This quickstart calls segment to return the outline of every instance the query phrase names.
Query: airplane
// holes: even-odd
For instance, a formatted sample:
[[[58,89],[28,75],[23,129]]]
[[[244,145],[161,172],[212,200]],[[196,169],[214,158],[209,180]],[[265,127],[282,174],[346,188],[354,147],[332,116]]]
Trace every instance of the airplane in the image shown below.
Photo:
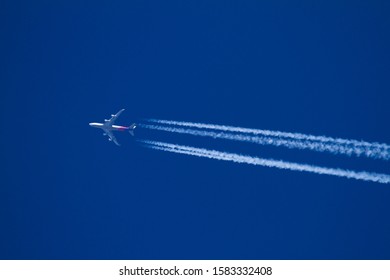
[[[134,136],[134,129],[136,128],[136,124],[135,123],[127,127],[126,126],[122,126],[114,125],[114,123],[119,116],[125,109],[121,109],[118,113],[114,114],[112,114],[110,119],[105,119],[103,124],[101,123],[89,123],[89,125],[93,127],[102,129],[104,131],[103,135],[106,136],[106,134],[109,138],[109,141],[113,141],[116,145],[120,146],[120,145],[117,141],[112,131],[123,131],[128,130],[131,135]]]

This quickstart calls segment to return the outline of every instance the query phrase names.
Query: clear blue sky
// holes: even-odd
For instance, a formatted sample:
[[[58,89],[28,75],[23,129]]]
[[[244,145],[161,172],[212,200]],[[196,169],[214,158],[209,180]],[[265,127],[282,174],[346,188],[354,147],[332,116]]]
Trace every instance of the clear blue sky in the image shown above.
[[[1,125],[0,152],[2,158],[0,197],[0,258],[5,259],[390,259],[390,186],[340,178],[236,164],[148,150],[139,146],[129,134],[116,133],[121,148],[112,144],[88,123],[101,121],[122,108],[127,108],[117,123],[127,125],[145,118],[159,118],[224,124],[389,143],[390,97],[390,5],[387,1],[66,1],[5,1],[0,4],[0,121]],[[345,157],[172,135],[138,129],[137,137],[237,152],[271,158],[329,166],[389,173],[389,162]]]

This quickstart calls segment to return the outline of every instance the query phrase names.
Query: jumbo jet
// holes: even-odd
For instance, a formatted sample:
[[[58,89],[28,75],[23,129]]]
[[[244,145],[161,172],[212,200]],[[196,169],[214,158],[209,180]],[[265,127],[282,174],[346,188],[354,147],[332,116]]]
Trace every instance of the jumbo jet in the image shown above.
[[[103,135],[108,136],[110,141],[114,142],[116,145],[120,146],[120,145],[117,141],[112,131],[124,131],[128,130],[131,135],[134,136],[134,129],[136,128],[136,124],[135,123],[127,127],[126,126],[122,126],[114,125],[114,123],[119,116],[125,109],[121,109],[118,113],[114,114],[112,114],[110,120],[106,119],[105,118],[104,123],[89,123],[89,125],[93,127],[102,129],[104,131]]]

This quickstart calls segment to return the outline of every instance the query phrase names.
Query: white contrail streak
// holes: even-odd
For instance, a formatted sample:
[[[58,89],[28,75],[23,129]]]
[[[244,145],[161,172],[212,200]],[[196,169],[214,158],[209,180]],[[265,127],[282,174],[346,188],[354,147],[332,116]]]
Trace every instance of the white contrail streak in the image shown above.
[[[292,133],[286,132],[265,130],[246,128],[222,125],[208,124],[189,122],[176,121],[153,119],[145,119],[149,122],[152,122],[161,124],[181,126],[198,128],[203,129],[211,129],[224,131],[244,133],[259,135],[275,137],[281,137],[312,141],[329,142],[348,145],[365,146],[371,147],[373,146],[385,149],[390,149],[390,146],[386,144],[373,143],[362,141],[321,136],[308,135],[299,133]]]
[[[266,145],[283,146],[292,149],[306,149],[321,152],[327,152],[335,154],[342,154],[350,156],[354,155],[358,156],[362,155],[373,158],[390,159],[390,152],[375,146],[371,147],[351,145],[339,144],[337,142],[325,141],[314,141],[295,138],[285,138],[270,136],[260,136],[248,133],[244,134],[230,133],[222,130],[216,131],[194,129],[170,127],[160,125],[140,124],[140,126],[149,129],[157,130],[190,135],[208,137],[238,141],[249,142],[257,144]]]
[[[387,184],[390,183],[390,175],[360,171],[360,172],[335,168],[330,168],[311,165],[288,162],[280,160],[266,159],[250,156],[204,149],[192,147],[160,142],[144,140],[137,140],[142,143],[147,147],[153,149],[182,154],[192,155],[194,156],[220,160],[230,161],[238,163],[243,163],[268,167],[298,171],[309,172],[318,174],[329,175],[354,179]]]
[[[163,120],[151,119],[146,120],[153,123],[177,126],[197,128],[200,129],[210,129],[220,131],[247,134],[246,140],[239,140],[242,141],[246,141],[251,137],[253,143],[281,146],[289,148],[307,149],[322,152],[324,151],[336,154],[340,154],[360,156],[365,156],[371,158],[390,160],[390,146],[386,144],[372,143],[361,141],[320,136],[307,135],[298,133],[292,133],[276,131],[253,129],[229,126],[209,124]],[[282,141],[276,141],[272,140],[272,137],[281,138]],[[256,137],[263,136],[259,138],[260,141],[256,141]],[[216,137],[220,139],[224,137]],[[261,141],[261,140],[268,139],[265,141]]]

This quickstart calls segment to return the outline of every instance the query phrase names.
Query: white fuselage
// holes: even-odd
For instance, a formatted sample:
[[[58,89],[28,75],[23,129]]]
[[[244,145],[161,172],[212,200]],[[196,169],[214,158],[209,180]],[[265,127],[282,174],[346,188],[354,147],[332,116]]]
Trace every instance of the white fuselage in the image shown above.
[[[108,130],[123,131],[128,129],[128,127],[115,125],[107,125],[100,123],[96,123],[92,122],[94,123],[89,123],[89,125],[96,128],[100,128],[106,130]]]

